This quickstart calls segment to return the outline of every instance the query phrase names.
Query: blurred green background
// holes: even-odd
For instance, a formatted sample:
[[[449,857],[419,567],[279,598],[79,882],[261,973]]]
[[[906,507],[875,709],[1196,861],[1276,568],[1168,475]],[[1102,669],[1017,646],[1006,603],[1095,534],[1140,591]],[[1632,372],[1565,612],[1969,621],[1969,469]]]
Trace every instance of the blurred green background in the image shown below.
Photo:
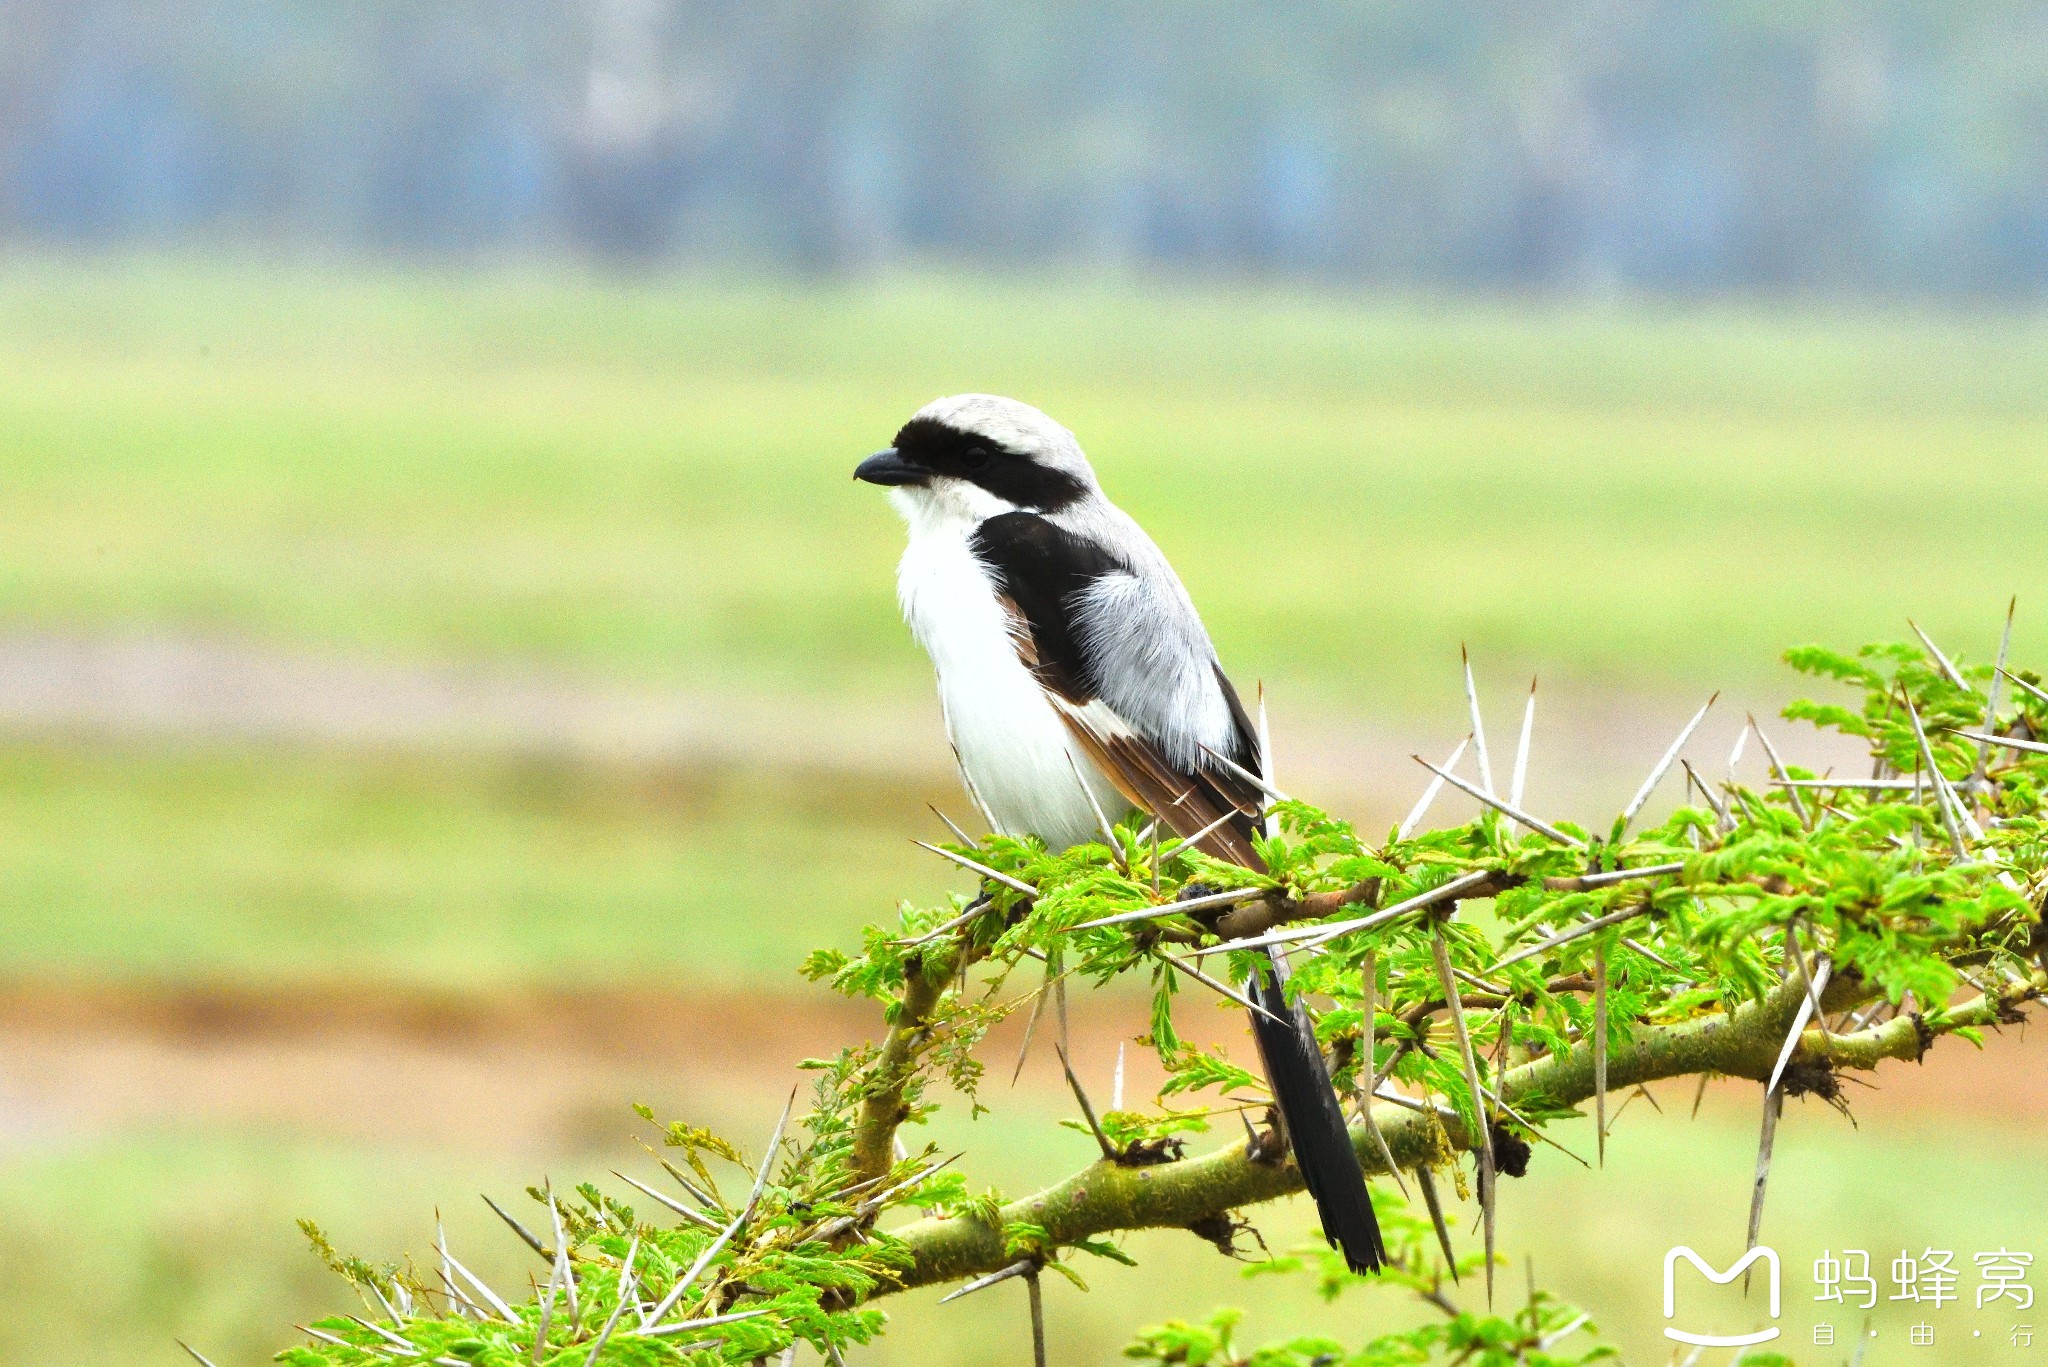
[[[805,952],[965,884],[909,842],[940,832],[927,801],[965,820],[928,675],[894,608],[897,519],[850,471],[928,399],[971,389],[1018,395],[1076,429],[1112,495],[1151,529],[1190,586],[1237,681],[1268,687],[1283,785],[1382,832],[1467,728],[1458,648],[1470,647],[1498,768],[1539,674],[1530,804],[1592,823],[1615,811],[1705,696],[1723,691],[1688,758],[1717,774],[1742,723],[1803,691],[1777,661],[1788,644],[1905,638],[1910,615],[1952,652],[1983,660],[2016,593],[2015,657],[2048,664],[2048,87],[2038,6],[1273,0],[1261,5],[864,0],[7,1],[0,4],[0,1365],[182,1362],[174,1336],[247,1367],[349,1300],[292,1227],[303,1216],[375,1258],[428,1248],[438,1207],[464,1260],[516,1285],[532,1271],[475,1196],[648,1169],[630,1100],[760,1141],[800,1059],[866,1036],[877,1022],[796,979]],[[1850,1089],[1857,1125],[1807,1104],[1783,1128],[1764,1233],[1787,1257],[1787,1344],[1804,1364],[1848,1359],[1812,1346],[1811,1261],[1825,1249],[2020,1248],[2048,1227],[2043,1046],[2013,1032]],[[1758,1116],[1752,1087],[1631,1102],[1604,1173],[1547,1150],[1505,1195],[1504,1251],[1595,1311],[1636,1363],[1664,1363],[1658,1263],[1680,1241],[1725,1264],[1742,1237]],[[1248,1304],[1248,1341],[1324,1324],[1356,1338],[1414,1312],[1384,1293],[1325,1311],[1302,1287],[1256,1282],[1185,1234],[1133,1237],[1141,1269],[1086,1268],[1097,1295],[1050,1289],[1056,1362],[1104,1362],[1142,1321]],[[1044,1057],[973,1126],[948,1112],[936,1138],[972,1148],[968,1180],[1020,1194],[1086,1158]],[[920,1294],[854,1366],[1022,1363],[1022,1312],[1011,1286],[943,1310]],[[1995,1312],[1948,1306],[1935,1352],[1905,1347],[1903,1306],[1884,1305],[1865,1365],[2026,1363]],[[1103,1079],[1143,1009],[1114,991],[1076,1001],[1077,1065]],[[1822,769],[1850,755],[1778,723],[1787,757]],[[1275,1248],[1307,1229],[1293,1202],[1256,1217]],[[1235,1018],[1198,1027],[1243,1049]]]
[[[1078,428],[1113,492],[1154,530],[1187,578],[1236,674],[1271,684],[1287,757],[1338,807],[1382,825],[1413,800],[1408,751],[1446,747],[1464,728],[1456,646],[1471,644],[1504,754],[1527,673],[1544,676],[1532,793],[1581,817],[1619,801],[1705,690],[1732,698],[1693,749],[1718,764],[1745,708],[1769,709],[1796,688],[1774,661],[1787,642],[1900,637],[1909,613],[1955,651],[1983,656],[2048,527],[2048,332],[2031,317],[1877,309],[1415,301],[1161,280],[1040,281],[906,273],[854,284],[208,263],[194,258],[34,256],[0,269],[0,661],[0,965],[13,985],[0,1083],[0,1318],[35,1329],[0,1341],[0,1361],[174,1361],[173,1332],[232,1367],[285,1343],[290,1324],[346,1303],[291,1226],[309,1215],[348,1247],[384,1256],[425,1247],[436,1205],[482,1265],[527,1274],[474,1195],[640,1163],[628,1099],[753,1133],[801,1058],[873,1026],[797,983],[802,953],[961,883],[907,842],[936,831],[926,799],[961,815],[922,661],[893,612],[894,515],[848,471],[926,397],[967,387],[1024,394]],[[1855,1093],[1860,1130],[1813,1106],[1787,1126],[1766,1233],[1788,1256],[1788,1332],[1812,1321],[1805,1270],[1824,1247],[2019,1246],[2042,1226],[2039,1052],[2006,1040],[1952,1088],[1932,1065],[1903,1092]],[[1506,1248],[1594,1308],[1638,1361],[1661,1360],[1655,1266],[1675,1241],[1724,1257],[1739,1237],[1753,1143],[1752,1097],[1716,1091],[1695,1123],[1674,1087],[1659,1118],[1638,1102],[1602,1175],[1547,1151],[1507,1205]],[[1053,1295],[1061,1360],[1105,1360],[1135,1321],[1252,1303],[1251,1338],[1324,1322],[1355,1334],[1412,1311],[1386,1296],[1324,1314],[1301,1288],[1233,1284],[1234,1268],[1188,1237],[1135,1238],[1145,1269],[1087,1269],[1110,1296]],[[1079,1160],[1049,1077],[1035,1071],[979,1125],[941,1127],[975,1152],[973,1180],[1021,1192]],[[1012,1362],[1015,1325],[918,1297],[868,1362]],[[1945,1363],[2011,1360],[1995,1313],[1948,1309]],[[1084,1055],[1099,1071],[1143,1019],[1115,997],[1084,1009]],[[81,1224],[110,1230],[84,1262],[52,1253]],[[2024,601],[2014,650],[2038,658],[2048,630]],[[1259,1220],[1277,1247],[1304,1235],[1293,1206]],[[1895,1174],[1939,1165],[1957,1180],[1901,1187]]]

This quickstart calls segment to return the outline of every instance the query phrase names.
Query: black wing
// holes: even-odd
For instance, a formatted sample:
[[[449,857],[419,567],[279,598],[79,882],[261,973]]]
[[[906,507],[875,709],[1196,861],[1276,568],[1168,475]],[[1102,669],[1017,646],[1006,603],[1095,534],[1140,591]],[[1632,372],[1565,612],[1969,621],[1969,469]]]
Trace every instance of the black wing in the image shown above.
[[[1219,765],[1190,767],[1170,761],[1155,742],[1103,700],[1095,664],[1089,657],[1074,616],[1078,596],[1101,577],[1131,573],[1130,568],[1100,543],[1078,536],[1035,514],[1018,512],[987,519],[976,529],[971,548],[995,576],[997,590],[1011,612],[1020,657],[1034,673],[1059,715],[1099,768],[1133,804],[1157,816],[1183,838],[1210,829],[1197,846],[1215,856],[1253,867],[1263,866],[1250,842],[1261,797],[1257,787]],[[1229,759],[1256,773],[1259,762],[1255,735],[1239,698],[1219,669],[1215,674],[1231,709],[1235,734]]]
[[[1020,657],[1037,677],[1049,700],[1091,757],[1131,803],[1153,813],[1186,838],[1230,816],[1199,842],[1204,852],[1254,868],[1263,867],[1251,841],[1263,796],[1258,787],[1221,765],[1188,768],[1170,762],[1159,747],[1106,703],[1075,619],[1076,597],[1104,576],[1131,573],[1108,549],[1035,515],[1019,512],[988,519],[976,530],[972,550],[995,574],[997,591],[1009,607]],[[1252,1026],[1287,1141],[1319,1212],[1326,1237],[1358,1273],[1378,1270],[1386,1256],[1361,1167],[1305,1008],[1286,999],[1276,964],[1257,972],[1255,986],[1264,1010],[1252,1012]],[[1234,689],[1218,667],[1214,673],[1233,720],[1229,759],[1254,774],[1261,768],[1257,733]]]

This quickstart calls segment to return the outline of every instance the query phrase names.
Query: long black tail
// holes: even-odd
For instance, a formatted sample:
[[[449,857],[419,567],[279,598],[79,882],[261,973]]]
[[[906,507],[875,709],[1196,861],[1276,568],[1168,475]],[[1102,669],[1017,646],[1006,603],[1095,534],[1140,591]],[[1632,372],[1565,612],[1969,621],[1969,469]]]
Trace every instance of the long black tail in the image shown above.
[[[1265,1012],[1251,1012],[1251,1021],[1284,1130],[1307,1189],[1316,1203],[1327,1242],[1342,1253],[1353,1273],[1375,1272],[1386,1262],[1386,1253],[1363,1172],[1307,1013],[1298,1002],[1288,1003],[1277,970],[1268,964],[1255,975],[1254,991]]]

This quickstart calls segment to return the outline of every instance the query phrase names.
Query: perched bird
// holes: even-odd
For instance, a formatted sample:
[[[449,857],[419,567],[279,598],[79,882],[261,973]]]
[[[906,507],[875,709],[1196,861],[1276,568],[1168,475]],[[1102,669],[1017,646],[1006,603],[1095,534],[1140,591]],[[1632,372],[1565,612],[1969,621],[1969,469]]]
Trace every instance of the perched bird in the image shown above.
[[[1096,806],[1114,815],[1142,808],[1185,838],[1207,830],[1198,847],[1217,857],[1259,868],[1252,839],[1263,802],[1258,738],[1181,581],[1151,538],[1104,494],[1074,434],[1035,408],[1008,398],[968,393],[934,401],[902,425],[892,445],[861,462],[854,478],[887,488],[910,533],[897,578],[903,614],[935,666],[946,727],[968,789],[1000,832],[1036,835],[1056,850],[1099,836]],[[1252,1024],[1286,1137],[1333,1246],[1359,1271],[1375,1270],[1386,1257],[1360,1165],[1306,1012],[1281,990],[1285,965],[1276,950],[1257,976]]]

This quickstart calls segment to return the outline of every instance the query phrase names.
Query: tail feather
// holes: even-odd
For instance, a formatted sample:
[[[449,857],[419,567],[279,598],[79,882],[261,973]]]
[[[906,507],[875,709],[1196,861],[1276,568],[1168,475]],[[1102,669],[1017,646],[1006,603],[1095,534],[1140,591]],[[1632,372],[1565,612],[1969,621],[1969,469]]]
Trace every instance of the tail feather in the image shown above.
[[[1387,1256],[1365,1178],[1309,1019],[1298,1002],[1288,1003],[1277,970],[1265,966],[1255,976],[1254,989],[1267,1014],[1252,1012],[1252,1026],[1286,1135],[1304,1183],[1316,1204],[1326,1240],[1343,1254],[1353,1273],[1378,1272]]]
[[[1355,1273],[1376,1272],[1386,1263],[1386,1253],[1363,1172],[1305,1008],[1286,1000],[1278,967],[1269,965],[1256,974],[1252,990],[1270,1016],[1254,1010],[1251,1022],[1289,1147],[1319,1212],[1325,1236]],[[1133,804],[1149,811],[1185,839],[1204,832],[1199,845],[1206,853],[1256,870],[1265,868],[1255,843],[1264,796],[1257,787],[1219,765],[1183,772],[1098,698],[1080,703],[1050,688],[1045,694],[1093,762]],[[1253,772],[1262,769],[1257,731],[1220,667],[1214,672],[1233,718],[1238,762]],[[1233,819],[1209,830],[1227,812]]]

